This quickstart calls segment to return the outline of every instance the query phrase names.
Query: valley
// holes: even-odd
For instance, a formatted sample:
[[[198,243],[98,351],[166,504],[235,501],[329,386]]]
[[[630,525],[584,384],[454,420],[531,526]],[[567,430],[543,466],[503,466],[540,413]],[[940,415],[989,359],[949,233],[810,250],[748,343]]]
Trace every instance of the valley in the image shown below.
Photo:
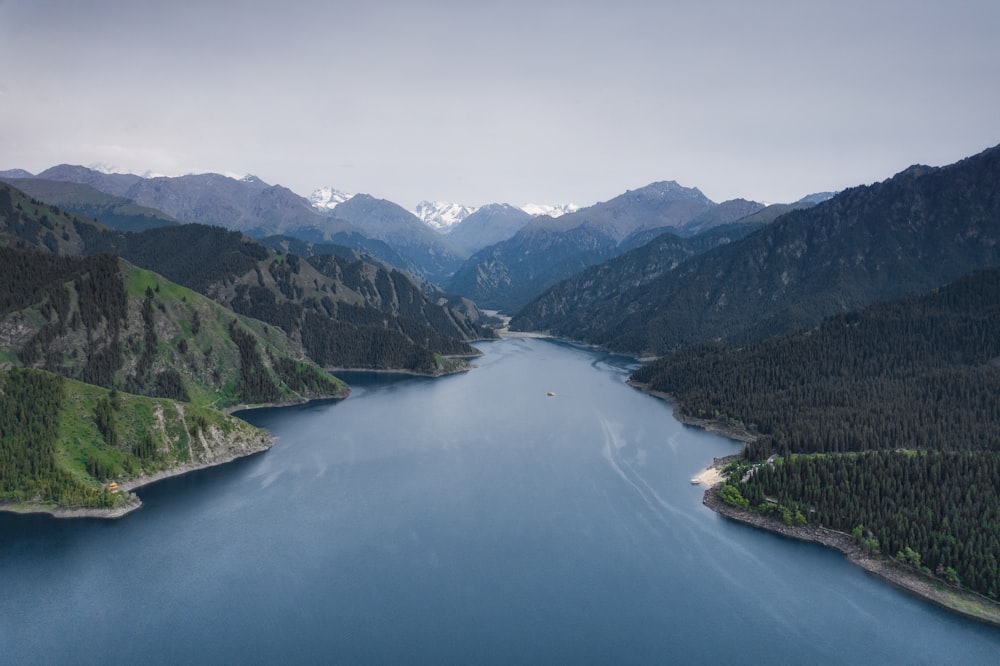
[[[308,199],[250,176],[239,180],[215,174],[147,178],[63,165],[39,173],[0,173],[0,237],[3,262],[0,343],[9,413],[4,432],[32,434],[8,444],[2,499],[9,508],[116,515],[139,504],[129,489],[148,481],[268,448],[267,437],[226,414],[238,408],[345,398],[351,389],[334,375],[357,369],[437,378],[475,368],[481,342],[506,336],[550,336],[649,360],[630,380],[674,399],[682,419],[749,434],[740,458],[716,492],[732,505],[783,521],[851,533],[868,554],[995,602],[1000,591],[995,517],[1000,385],[997,270],[1000,256],[1000,148],[991,148],[949,166],[913,166],[883,181],[774,206],[740,199],[718,203],[673,181],[660,181],[588,207],[551,208],[541,216],[504,203],[470,207],[424,201],[415,212],[368,194],[347,195],[330,188]],[[48,381],[57,400],[33,408],[54,430],[18,415]],[[769,459],[777,462],[748,477],[736,471]]]

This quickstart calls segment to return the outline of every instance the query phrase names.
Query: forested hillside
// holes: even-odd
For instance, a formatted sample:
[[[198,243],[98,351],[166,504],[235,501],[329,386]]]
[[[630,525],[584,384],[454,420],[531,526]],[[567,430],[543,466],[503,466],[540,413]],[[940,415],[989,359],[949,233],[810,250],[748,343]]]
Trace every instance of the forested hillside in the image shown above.
[[[429,373],[441,372],[445,355],[476,355],[466,341],[494,335],[481,323],[474,305],[465,303],[452,308],[444,299],[433,303],[426,299],[419,308],[408,307],[409,314],[401,314],[398,305],[420,291],[396,272],[387,282],[407,294],[381,294],[371,281],[391,272],[360,261],[358,269],[342,272],[345,276],[364,279],[350,284],[339,278],[331,278],[294,255],[276,253],[237,232],[200,225],[184,225],[153,229],[140,233],[125,233],[108,229],[89,220],[31,198],[6,184],[0,184],[0,238],[15,246],[68,255],[113,253],[210,297],[240,313],[277,325],[305,347],[312,358],[326,367],[400,368]]]
[[[402,368],[432,374],[441,370],[440,355],[476,355],[476,351],[465,341],[492,336],[492,332],[461,312],[430,302],[405,275],[361,261],[351,261],[331,255],[318,255],[306,262],[293,254],[278,254],[236,232],[198,225],[184,225],[133,234],[83,233],[89,251],[113,252],[207,295],[241,313],[279,327],[303,345],[309,357],[324,367]]]
[[[593,335],[603,333],[608,317],[613,315],[619,298],[626,289],[638,289],[677,269],[685,260],[714,248],[732,243],[761,228],[764,224],[756,222],[741,222],[718,226],[701,234],[685,238],[670,232],[661,232],[652,240],[637,248],[603,263],[590,267],[555,285],[521,310],[510,322],[510,329],[520,331],[533,331],[544,330],[556,335],[577,339],[588,339]]]
[[[192,468],[222,462],[269,447],[272,439],[266,432],[207,407],[133,395],[85,384],[40,370],[12,369],[0,373],[0,504],[10,507],[77,509],[81,508],[124,509],[137,507],[137,498],[108,484],[146,477],[180,466]]]
[[[683,413],[748,429],[758,437],[745,451],[748,461],[759,461],[776,452],[778,464],[758,466],[752,474],[733,481],[728,497],[795,520],[815,522],[849,532],[862,525],[861,535],[872,547],[944,574],[995,598],[1000,591],[1000,571],[997,567],[1000,516],[1000,274],[1000,268],[978,272],[931,293],[877,305],[827,319],[817,328],[735,349],[712,342],[680,350],[637,371],[632,379],[675,397]]]
[[[304,359],[301,349],[275,328],[235,314],[195,292],[106,254],[82,259],[0,247],[0,355],[10,363],[44,369],[107,388],[116,387],[128,392],[227,407],[242,403],[293,401],[344,394],[343,384]]]
[[[913,167],[882,183],[849,189],[809,209],[790,212],[740,241],[697,255],[651,282],[619,275],[619,284],[601,287],[615,295],[573,315],[569,327],[561,324],[566,315],[558,306],[526,308],[523,319],[535,328],[637,354],[657,355],[687,344],[718,338],[738,344],[817,324],[823,317],[887,299],[934,288],[974,270],[1000,264],[1000,146],[943,168]],[[587,330],[574,330],[573,321],[588,323]]]

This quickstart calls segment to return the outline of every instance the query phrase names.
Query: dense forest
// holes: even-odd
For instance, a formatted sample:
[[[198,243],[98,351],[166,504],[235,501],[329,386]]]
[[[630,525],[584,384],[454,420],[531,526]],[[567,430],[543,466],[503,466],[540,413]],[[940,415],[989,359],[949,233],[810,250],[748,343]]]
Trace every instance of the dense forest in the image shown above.
[[[33,506],[48,505],[69,508],[118,508],[136,501],[125,492],[117,492],[109,483],[150,474],[182,464],[210,463],[268,447],[271,440],[267,433],[208,407],[134,395],[83,383],[41,370],[15,368],[0,372],[0,502]]]
[[[113,252],[230,306],[234,311],[279,327],[295,339],[301,340],[311,359],[326,367],[402,368],[431,373],[436,371],[435,355],[474,355],[478,353],[464,341],[493,334],[451,309],[430,302],[410,279],[399,272],[332,255],[317,255],[305,261],[294,254],[277,254],[236,232],[200,225],[184,225],[129,234],[96,231],[80,223],[76,226],[89,251]]]
[[[995,597],[1000,591],[996,559],[1000,528],[996,516],[1000,474],[1000,269],[980,271],[929,294],[884,303],[830,318],[817,328],[735,349],[712,342],[682,349],[637,371],[632,379],[675,397],[686,415],[726,422],[758,435],[744,450],[748,463],[777,456],[724,488],[728,499],[846,531],[862,526],[864,540],[892,556],[902,553],[904,560],[961,581],[971,589]]]

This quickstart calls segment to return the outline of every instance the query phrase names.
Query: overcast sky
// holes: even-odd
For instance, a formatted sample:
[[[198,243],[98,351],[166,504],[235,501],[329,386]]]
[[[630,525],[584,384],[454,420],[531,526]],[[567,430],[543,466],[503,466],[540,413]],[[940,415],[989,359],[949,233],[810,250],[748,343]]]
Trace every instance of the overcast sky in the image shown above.
[[[0,169],[23,168],[36,173],[58,163],[111,165],[135,173],[251,173],[305,195],[322,186],[372,194],[411,207],[424,198],[476,205],[492,202],[594,203],[661,179],[699,188],[715,202],[738,197],[774,202],[883,179],[914,163],[944,165],[1000,143],[1000,3],[996,0],[767,0],[461,1],[383,0],[307,2],[88,0],[0,0]]]

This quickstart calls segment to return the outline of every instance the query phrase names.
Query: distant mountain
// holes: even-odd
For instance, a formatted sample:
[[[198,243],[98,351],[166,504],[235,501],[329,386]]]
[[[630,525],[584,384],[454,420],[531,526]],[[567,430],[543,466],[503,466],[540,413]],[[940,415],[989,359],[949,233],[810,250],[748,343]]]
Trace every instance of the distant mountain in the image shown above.
[[[481,249],[510,238],[531,221],[532,216],[523,210],[507,204],[491,204],[479,208],[450,229],[447,240],[467,257]]]
[[[737,199],[724,202],[713,207],[689,221],[680,227],[673,230],[675,234],[682,236],[694,236],[722,227],[728,227],[738,222],[747,224],[752,228],[755,223],[759,221],[755,216],[761,213],[765,208],[762,204],[741,199]],[[664,232],[664,228],[645,228],[631,234],[620,243],[618,248],[621,252],[642,246]]]
[[[115,196],[128,198],[127,193],[130,188],[141,181],[142,177],[130,174],[110,174],[78,165],[62,164],[42,171],[35,177],[46,180],[70,182],[88,185],[99,191]]]
[[[326,212],[332,210],[335,206],[348,200],[355,195],[329,187],[326,187],[315,190],[309,197],[310,203],[316,208]]]
[[[8,170],[4,170],[0,171],[0,180],[30,178],[35,176],[31,173],[22,169],[12,169]]]
[[[573,203],[556,205],[529,203],[519,207],[533,217],[546,216],[556,218],[566,214],[578,211],[581,207]]]
[[[811,194],[801,198],[795,203],[810,204],[817,204],[832,198],[836,196],[837,192],[828,191],[826,192],[820,192]]]
[[[478,208],[454,203],[425,201],[419,202],[413,212],[418,218],[433,229],[442,232],[447,232],[475,212]]]
[[[136,231],[179,223],[176,219],[158,210],[140,205],[129,199],[108,194],[99,191],[88,185],[64,181],[53,181],[36,178],[0,178],[34,198],[68,211],[94,219],[109,227],[125,231]]]
[[[683,224],[679,229],[680,235],[689,236],[699,234],[719,226],[737,221],[759,212],[765,208],[764,204],[743,199],[736,199],[723,202]]]
[[[432,230],[413,214],[394,203],[365,194],[359,194],[337,205],[332,212],[333,217],[347,222],[367,236],[387,243],[416,268],[419,276],[438,284],[443,284],[461,264],[462,259],[458,252],[447,242],[446,237]]]
[[[543,217],[533,219],[511,238],[480,250],[467,260],[450,280],[449,290],[469,296],[482,306],[515,312],[554,284],[588,267],[611,258],[634,247],[624,241],[643,232],[675,230],[680,233],[685,226],[718,206],[695,188],[685,188],[671,181],[655,183],[638,190],[627,192],[611,200],[555,218]]]
[[[214,173],[194,174],[176,177],[145,177],[129,174],[106,173],[81,166],[61,165],[42,172],[37,178],[89,185],[98,191],[131,200],[139,205],[158,210],[179,221],[220,226],[255,236],[263,236],[289,232],[321,238],[340,231],[350,231],[348,226],[325,217],[312,207],[308,200],[281,186],[271,186],[253,175],[238,179]]]
[[[849,189],[818,205],[786,213],[766,227],[740,240],[694,257],[650,282],[641,282],[642,265],[634,265],[635,273],[615,276],[616,284],[599,287],[608,297],[596,307],[576,311],[568,320],[557,301],[541,298],[516,317],[511,326],[550,330],[554,333],[639,354],[661,354],[678,346],[716,337],[737,344],[817,324],[824,316],[938,286],[973,270],[1000,264],[1000,150],[999,146],[944,168],[914,166],[879,184]],[[589,322],[585,331],[578,324],[583,321]]]

